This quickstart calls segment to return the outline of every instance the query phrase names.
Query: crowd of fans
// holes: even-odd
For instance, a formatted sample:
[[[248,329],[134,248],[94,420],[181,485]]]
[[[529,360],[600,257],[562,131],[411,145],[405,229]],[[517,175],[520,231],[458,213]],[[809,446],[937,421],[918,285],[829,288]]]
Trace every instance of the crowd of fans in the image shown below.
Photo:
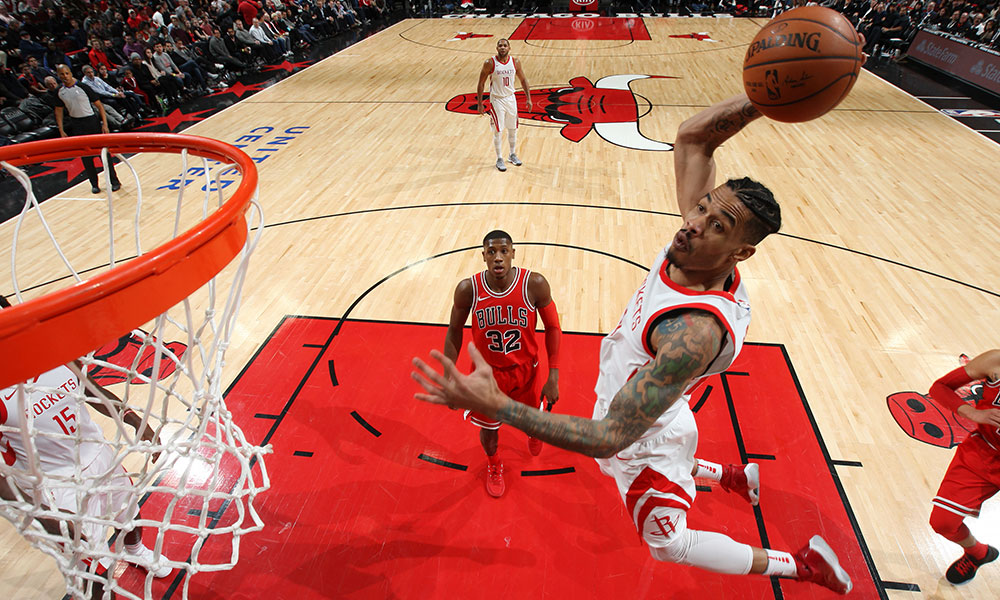
[[[944,32],[963,38],[975,44],[1000,50],[1000,37],[997,26],[1000,15],[1000,3],[996,0],[982,1],[975,3],[964,0],[946,0],[942,2],[913,0],[909,2],[892,3],[863,0],[837,0],[829,6],[842,12],[867,39],[866,53],[873,54],[895,40],[895,47],[905,49],[920,28]]]
[[[57,65],[67,64],[81,84],[87,86],[106,108],[112,129],[128,129],[153,114],[162,113],[184,101],[224,87],[236,77],[280,61],[342,31],[359,28],[388,18],[389,7],[386,0],[168,0],[151,4],[138,0],[104,0],[76,2],[60,0],[0,0],[0,106],[15,107],[40,120],[50,116],[56,103],[53,93],[61,86],[55,74]]]

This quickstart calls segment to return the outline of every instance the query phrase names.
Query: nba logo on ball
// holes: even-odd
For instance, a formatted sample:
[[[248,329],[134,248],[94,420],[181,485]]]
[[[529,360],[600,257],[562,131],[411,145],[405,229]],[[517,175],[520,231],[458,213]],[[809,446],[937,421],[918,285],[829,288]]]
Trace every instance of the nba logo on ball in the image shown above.
[[[743,74],[745,90],[750,100],[760,112],[771,119],[787,122],[803,122],[819,117],[838,105],[853,87],[864,61],[861,39],[849,21],[836,11],[818,6],[804,6],[783,13],[764,26],[748,47],[744,61]]]

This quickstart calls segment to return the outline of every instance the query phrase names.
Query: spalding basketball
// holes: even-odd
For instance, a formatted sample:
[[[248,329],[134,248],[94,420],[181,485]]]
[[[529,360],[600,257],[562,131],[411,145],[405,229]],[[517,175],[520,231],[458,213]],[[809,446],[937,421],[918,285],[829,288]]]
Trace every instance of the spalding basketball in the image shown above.
[[[803,122],[819,117],[837,106],[852,89],[864,61],[861,38],[848,20],[841,14],[831,9],[818,6],[803,6],[780,14],[763,27],[748,47],[744,60],[743,75],[745,90],[751,102],[765,117],[784,122]]]

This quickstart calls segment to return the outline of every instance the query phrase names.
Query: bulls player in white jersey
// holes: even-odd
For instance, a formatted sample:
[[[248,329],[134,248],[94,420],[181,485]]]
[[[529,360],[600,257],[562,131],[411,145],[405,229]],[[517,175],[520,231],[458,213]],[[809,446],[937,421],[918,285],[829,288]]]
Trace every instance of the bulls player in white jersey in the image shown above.
[[[484,236],[482,256],[488,268],[458,283],[453,296],[453,303],[443,354],[453,361],[457,359],[461,348],[465,322],[472,316],[472,341],[493,369],[498,384],[506,395],[528,406],[550,410],[559,399],[558,380],[559,352],[561,333],[556,306],[552,298],[548,281],[539,273],[512,266],[515,251],[511,235],[495,229]],[[472,423],[480,427],[480,440],[488,461],[485,483],[487,493],[494,497],[501,497],[505,490],[503,467],[498,450],[500,421],[471,411],[467,416]],[[539,391],[538,349],[535,334],[538,314],[545,326],[545,343],[548,362],[548,374]],[[543,445],[537,438],[528,437],[529,452],[537,457]]]
[[[509,152],[509,160],[515,167],[523,164],[516,154],[516,143],[518,122],[516,97],[514,83],[515,77],[520,80],[526,99],[526,109],[531,112],[533,106],[528,83],[520,61],[509,54],[510,46],[508,39],[500,39],[497,43],[497,54],[484,61],[480,73],[477,90],[477,103],[479,114],[484,114],[483,90],[486,79],[490,77],[490,119],[497,159],[496,168],[501,171],[507,171],[502,154],[502,142],[501,133],[505,128],[508,132]]]
[[[46,475],[72,477],[79,464],[82,477],[97,477],[115,468],[121,472],[111,483],[122,488],[132,485],[124,467],[114,465],[115,455],[97,424],[92,420],[89,411],[78,399],[85,395],[88,404],[101,414],[111,417],[106,405],[94,397],[99,393],[118,409],[121,420],[135,429],[138,437],[156,445],[160,443],[154,431],[148,425],[143,427],[141,417],[123,404],[118,397],[88,376],[85,390],[81,388],[82,364],[76,361],[71,365],[58,366],[24,383],[23,413],[19,409],[19,387],[14,386],[1,390],[0,415],[0,455],[7,466],[26,473],[32,473],[24,438],[17,433],[29,424],[36,433],[32,442],[39,470]],[[138,514],[138,507],[129,507],[127,494],[122,490],[89,495],[84,511],[92,515],[113,515],[112,520],[126,532],[123,539],[126,559],[133,558],[153,563],[153,551],[142,544],[142,526],[131,526]],[[30,500],[34,494],[41,495],[41,504],[71,514],[77,510],[77,495],[75,487],[54,485],[34,488],[31,481],[14,476],[7,478],[0,475],[0,497],[9,501],[21,497]],[[97,523],[85,522],[81,534],[92,543],[96,543],[107,534]],[[41,526],[54,535],[59,533],[59,525],[54,519],[39,519]],[[165,564],[153,572],[154,577],[166,577],[172,570]],[[11,305],[0,295],[0,310]],[[107,565],[98,565],[97,573],[106,572]],[[70,522],[69,535],[73,535]]]
[[[476,369],[469,375],[461,374],[448,358],[432,350],[431,356],[443,365],[444,376],[417,358],[413,377],[425,390],[416,399],[477,411],[518,428],[548,443],[597,458],[601,471],[615,479],[629,515],[654,558],[722,573],[787,577],[815,583],[845,595],[853,586],[833,551],[819,535],[795,554],[750,546],[715,532],[688,529],[685,516],[695,497],[694,475],[720,476],[716,468],[703,469],[694,458],[698,433],[688,402],[691,390],[706,376],[724,371],[739,354],[750,319],[750,303],[736,265],[754,255],[757,244],[780,228],[780,209],[769,189],[745,177],[715,186],[714,150],[760,115],[744,94],[712,106],[684,122],[677,133],[674,152],[677,200],[684,223],[667,247],[660,252],[648,276],[629,302],[617,328],[603,340],[593,419],[533,411],[507,398],[497,387],[488,366],[470,345]]]
[[[983,502],[1000,492],[1000,348],[983,353],[939,379],[931,386],[930,393],[934,399],[960,416],[977,424],[976,430],[960,444],[933,500],[930,523],[935,532],[962,547],[965,552],[946,570],[946,580],[957,585],[964,584],[974,578],[979,567],[1000,557],[998,548],[979,542],[964,523],[965,518],[978,518]],[[976,380],[984,380],[982,396],[974,404],[967,404],[955,391]]]

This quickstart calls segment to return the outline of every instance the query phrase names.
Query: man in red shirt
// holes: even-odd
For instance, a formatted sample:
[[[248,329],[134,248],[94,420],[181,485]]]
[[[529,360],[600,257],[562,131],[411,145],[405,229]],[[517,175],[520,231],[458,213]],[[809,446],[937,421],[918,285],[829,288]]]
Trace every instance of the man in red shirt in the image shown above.
[[[261,7],[260,3],[255,0],[240,0],[237,9],[243,19],[246,26],[249,27],[257,16]]]

